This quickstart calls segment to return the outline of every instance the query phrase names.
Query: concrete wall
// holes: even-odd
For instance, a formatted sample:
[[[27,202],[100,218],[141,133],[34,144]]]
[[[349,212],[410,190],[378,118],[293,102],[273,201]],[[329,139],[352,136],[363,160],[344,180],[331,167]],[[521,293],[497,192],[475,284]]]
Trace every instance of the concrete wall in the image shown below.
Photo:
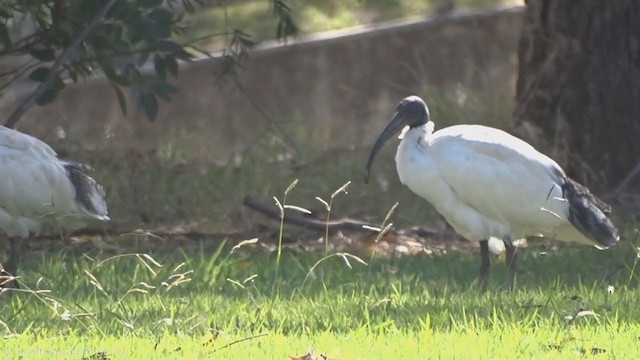
[[[522,16],[521,7],[438,18],[394,22],[307,37],[285,46],[268,43],[252,53],[238,77],[246,93],[272,120],[297,133],[297,137],[328,147],[345,145],[368,146],[388,118],[398,100],[407,95],[443,85],[456,84],[500,98],[512,98],[516,70],[516,51]],[[17,127],[21,130],[36,135],[58,148],[98,149],[124,153],[131,150],[159,153],[180,147],[203,161],[225,160],[234,152],[246,148],[268,128],[268,122],[235,86],[221,79],[222,62],[215,58],[182,65],[177,83],[180,92],[170,104],[163,103],[156,123],[150,123],[131,104],[129,116],[123,117],[110,85],[100,78],[68,87],[56,102],[45,107],[32,109]],[[6,117],[16,105],[16,101],[0,108],[0,114]]]

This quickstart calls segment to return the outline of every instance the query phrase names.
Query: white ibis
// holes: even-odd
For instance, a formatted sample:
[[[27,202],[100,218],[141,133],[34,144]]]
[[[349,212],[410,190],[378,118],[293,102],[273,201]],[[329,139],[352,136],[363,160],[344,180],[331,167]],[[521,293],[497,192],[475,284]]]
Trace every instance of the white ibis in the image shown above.
[[[84,173],[89,167],[82,164],[60,160],[54,150],[43,142],[33,137],[5,127],[0,126],[0,227],[10,239],[10,253],[4,271],[16,277],[21,251],[19,243],[35,233],[53,231],[71,231],[82,227],[89,221],[108,221],[109,217],[102,187]]]
[[[367,182],[373,160],[386,141],[404,128],[395,158],[399,179],[415,193],[430,202],[436,209],[460,235],[471,241],[479,241],[481,250],[480,287],[482,291],[486,290],[491,265],[487,240],[491,237],[503,239],[507,252],[506,257],[509,268],[507,281],[509,288],[513,289],[517,267],[516,250],[511,240],[531,236],[540,236],[561,241],[590,245],[603,249],[615,245],[619,240],[618,231],[606,214],[610,212],[610,207],[590,193],[588,189],[568,177],[558,164],[523,141],[499,129],[478,125],[456,125],[434,132],[434,124],[430,119],[428,107],[422,99],[416,96],[409,96],[400,102],[394,115],[375,143],[369,156],[365,180]]]

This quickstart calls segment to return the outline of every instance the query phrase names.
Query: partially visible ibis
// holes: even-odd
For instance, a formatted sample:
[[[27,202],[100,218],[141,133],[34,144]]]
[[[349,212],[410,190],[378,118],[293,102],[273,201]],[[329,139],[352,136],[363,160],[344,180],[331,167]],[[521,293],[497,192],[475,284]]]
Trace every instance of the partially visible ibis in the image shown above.
[[[459,234],[469,240],[480,242],[481,260],[479,279],[481,291],[486,290],[491,266],[488,241],[491,236],[502,239],[506,248],[506,258],[509,268],[507,282],[510,289],[514,287],[517,265],[516,249],[511,240],[532,236],[539,236],[560,241],[591,245],[601,249],[609,248],[619,241],[618,231],[607,215],[611,210],[609,206],[594,196],[588,189],[568,177],[557,163],[525,142],[499,129],[478,125],[457,125],[435,131],[426,103],[418,96],[409,96],[400,102],[394,115],[373,146],[367,163],[365,183],[368,181],[370,169],[375,157],[386,141],[402,130],[403,134],[395,158],[399,180],[416,194],[430,202],[435,208]]]
[[[47,232],[54,234],[79,229],[91,221],[102,222],[109,220],[105,194],[102,187],[85,172],[90,168],[83,164],[59,159],[54,150],[45,143],[36,138],[12,129],[0,126],[0,227],[10,239],[10,252],[8,260],[4,264],[4,274],[16,277],[22,251],[20,243],[36,233]]]

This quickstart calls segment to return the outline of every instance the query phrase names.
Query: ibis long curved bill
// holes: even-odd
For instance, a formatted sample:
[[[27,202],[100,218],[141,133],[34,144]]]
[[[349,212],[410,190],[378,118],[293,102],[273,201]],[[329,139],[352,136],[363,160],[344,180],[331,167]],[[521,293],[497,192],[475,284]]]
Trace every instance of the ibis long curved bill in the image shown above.
[[[370,169],[376,156],[380,150],[388,140],[401,131],[406,125],[405,118],[404,114],[400,111],[396,111],[390,122],[381,133],[373,146],[371,151],[369,155],[366,167],[365,179],[365,183],[368,183],[370,174]]]

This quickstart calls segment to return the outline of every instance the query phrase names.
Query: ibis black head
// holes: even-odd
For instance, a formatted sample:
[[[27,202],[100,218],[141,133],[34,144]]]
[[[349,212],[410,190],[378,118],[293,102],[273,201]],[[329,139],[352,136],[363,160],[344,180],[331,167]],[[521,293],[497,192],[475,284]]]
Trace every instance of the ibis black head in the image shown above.
[[[382,132],[375,143],[370,153],[367,163],[365,178],[365,183],[368,183],[370,169],[375,157],[379,151],[388,140],[407,126],[411,128],[418,127],[426,124],[430,119],[428,107],[420,97],[416,96],[410,96],[403,99],[396,108],[396,111],[389,123]]]

